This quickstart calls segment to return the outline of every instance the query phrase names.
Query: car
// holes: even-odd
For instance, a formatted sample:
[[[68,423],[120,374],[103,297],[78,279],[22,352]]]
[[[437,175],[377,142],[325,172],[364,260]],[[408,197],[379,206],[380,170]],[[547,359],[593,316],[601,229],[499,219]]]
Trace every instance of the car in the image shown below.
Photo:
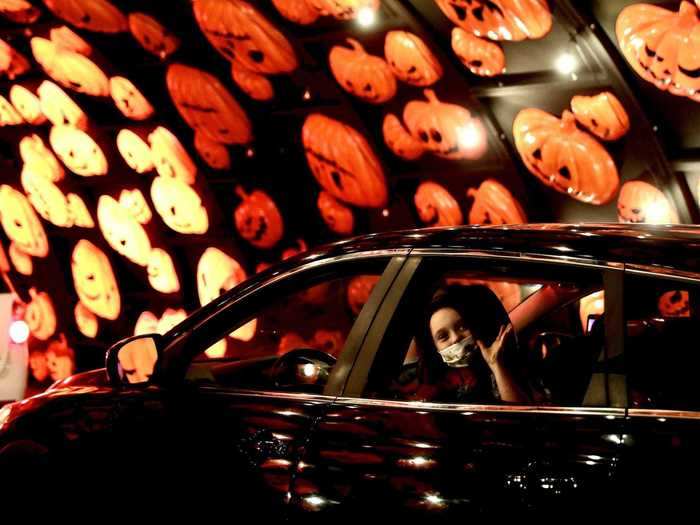
[[[308,523],[365,519],[412,519],[430,523],[469,518],[580,515],[601,518],[656,508],[693,508],[692,489],[700,460],[700,350],[697,336],[700,293],[700,227],[682,226],[528,224],[507,226],[435,228],[368,235],[312,250],[260,273],[206,305],[164,335],[144,334],[117,342],[107,353],[106,368],[78,374],[51,386],[45,393],[0,408],[0,465],[62,473],[100,470],[102,480],[125,479],[178,489],[229,509],[254,509],[256,518]],[[444,289],[488,290],[508,313],[513,343],[511,372],[528,397],[509,402],[507,393],[488,401],[465,400],[425,382],[420,367],[429,352],[420,340],[427,307]]]

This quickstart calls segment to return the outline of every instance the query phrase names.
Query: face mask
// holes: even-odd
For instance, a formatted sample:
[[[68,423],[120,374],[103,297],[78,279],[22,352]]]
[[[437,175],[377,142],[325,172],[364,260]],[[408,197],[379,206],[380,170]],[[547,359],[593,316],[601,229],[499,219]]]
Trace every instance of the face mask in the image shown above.
[[[477,347],[474,338],[469,336],[443,349],[438,351],[443,361],[450,367],[465,367],[470,365],[476,352]]]

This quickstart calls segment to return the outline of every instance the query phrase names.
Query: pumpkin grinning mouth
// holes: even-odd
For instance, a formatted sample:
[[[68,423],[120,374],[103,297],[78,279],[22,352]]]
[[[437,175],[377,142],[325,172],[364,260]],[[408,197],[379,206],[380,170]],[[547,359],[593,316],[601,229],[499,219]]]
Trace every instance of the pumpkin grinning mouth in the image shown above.
[[[344,175],[355,179],[355,175],[351,172],[339,165],[333,160],[326,157],[323,154],[316,152],[309,148],[305,148],[306,153],[308,153],[321,162],[339,171]]]
[[[211,107],[203,106],[193,102],[181,101],[180,105],[188,109],[204,113],[216,113],[218,112],[215,108]]]
[[[692,69],[687,69],[679,65],[678,68],[681,73],[690,78],[696,79],[700,78],[700,68]]]
[[[237,34],[227,31],[220,31],[212,29],[206,29],[207,33],[213,36],[224,38],[229,40],[246,41],[251,40],[251,36],[247,34]]]

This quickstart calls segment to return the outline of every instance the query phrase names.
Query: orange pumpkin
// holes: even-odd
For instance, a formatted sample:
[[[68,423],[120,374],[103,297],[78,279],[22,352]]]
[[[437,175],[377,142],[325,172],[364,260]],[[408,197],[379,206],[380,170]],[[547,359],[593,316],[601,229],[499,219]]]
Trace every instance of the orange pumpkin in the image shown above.
[[[686,318],[691,317],[690,300],[689,292],[685,290],[671,290],[661,295],[658,300],[658,309],[661,316],[665,318],[676,317],[682,317]]]
[[[459,205],[452,195],[440,184],[430,181],[419,184],[414,197],[414,202],[421,221],[430,226],[455,226],[463,223],[463,216]]]
[[[298,64],[294,49],[284,35],[250,4],[241,0],[193,0],[193,7],[196,20],[205,36],[220,54],[229,60],[238,63],[250,71],[262,74],[290,73],[296,69]]]
[[[191,128],[200,132],[210,140],[227,144],[244,144],[249,142],[253,139],[251,124],[245,112],[219,80],[212,75],[201,70],[180,64],[173,64],[167,70],[167,84],[170,95],[179,113]]]
[[[352,210],[338,201],[325,191],[321,191],[318,196],[317,203],[321,216],[329,228],[334,232],[340,235],[348,235],[352,234],[354,227],[354,218]]]
[[[110,33],[117,33],[127,31],[128,27],[127,20],[122,12],[107,0],[43,0],[47,7],[58,17],[77,27],[95,32]]]
[[[138,189],[128,190],[126,189],[121,191],[119,198],[119,205],[130,213],[129,214],[141,224],[147,224],[151,221],[152,213],[148,205],[142,192]]]
[[[394,30],[387,33],[385,39],[385,57],[393,73],[399,80],[415,86],[430,86],[439,80],[443,73],[441,64],[420,37],[410,32]]]
[[[149,334],[158,333],[158,323],[159,319],[156,315],[149,311],[143,311],[139,316],[135,324],[134,329],[133,336]]]
[[[274,98],[274,89],[272,84],[265,76],[251,72],[232,62],[231,69],[232,79],[244,93],[255,100],[262,101],[268,101]]]
[[[5,75],[11,80],[29,71],[30,65],[26,58],[3,40],[0,38],[0,75]]]
[[[308,250],[308,247],[306,243],[303,239],[297,239],[296,246],[290,247],[284,250],[280,259],[285,260],[293,257]]]
[[[548,6],[546,0],[435,0],[437,5],[450,20],[465,30],[478,36],[496,40],[511,40],[518,41],[526,39],[538,39],[543,37],[550,31],[552,24],[552,16]]]
[[[362,308],[369,298],[374,287],[379,280],[379,276],[373,275],[361,275],[355,277],[348,283],[347,290],[347,300],[351,310],[355,315],[359,315]]]
[[[629,118],[624,108],[617,98],[611,92],[603,92],[593,96],[574,96],[571,101],[571,109],[577,121],[588,129],[593,134],[604,140],[617,140],[628,132],[630,125]]]
[[[30,164],[35,167],[42,166],[39,170],[43,176],[53,182],[58,182],[64,178],[64,171],[61,165],[49,148],[47,148],[42,139],[37,134],[32,134],[22,138],[19,145],[20,157],[25,164]]]
[[[50,81],[43,81],[37,91],[39,96],[41,111],[54,126],[62,125],[66,125],[78,128],[83,130],[87,129],[88,120],[86,115],[78,105],[57,85]]]
[[[2,0],[0,3],[0,15],[13,22],[21,24],[32,24],[38,19],[41,13],[39,10],[26,0]]]
[[[481,119],[472,116],[468,109],[458,105],[441,102],[432,90],[423,90],[427,101],[412,101],[407,104],[403,113],[403,119],[410,134],[423,144],[424,148],[441,157],[452,159],[477,159],[483,156],[487,149],[488,145],[487,133]]]
[[[475,75],[487,77],[492,77],[504,73],[506,64],[504,52],[498,44],[477,37],[456,26],[452,31],[451,42],[452,48],[455,54],[466,67]]]
[[[209,224],[208,213],[202,204],[200,196],[191,186],[179,179],[158,176],[154,178],[151,188],[151,199],[158,213],[167,226],[179,233],[188,234],[203,234],[208,230]]]
[[[149,255],[147,270],[149,283],[155,290],[165,294],[174,293],[180,291],[180,282],[171,257],[166,251],[160,248],[154,248]]]
[[[95,338],[99,330],[98,318],[79,301],[74,308],[74,316],[76,325],[81,334],[88,338]]]
[[[20,192],[8,185],[0,185],[0,221],[7,237],[24,253],[36,257],[47,257],[49,250],[47,236],[39,219],[27,198]]]
[[[165,334],[183,321],[187,316],[187,312],[183,309],[179,309],[167,308],[163,313],[157,324],[156,333]]]
[[[59,47],[87,56],[92,53],[92,47],[83,39],[69,28],[66,25],[50,29],[49,39]]]
[[[385,207],[388,197],[388,192],[383,170],[379,161],[371,147],[363,136],[353,128],[341,122],[314,112],[306,118],[302,131],[302,139],[305,150],[307,162],[313,174],[321,186],[334,197],[342,201],[361,207]]]
[[[272,0],[273,5],[282,16],[288,20],[301,25],[309,25],[316,21],[320,15],[319,11],[314,8],[305,0]]]
[[[349,38],[347,41],[352,49],[340,46],[333,46],[329,55],[329,62],[331,70],[336,80],[345,91],[369,103],[378,104],[388,101],[395,95],[397,87],[395,79],[391,69],[383,58],[368,54],[357,40]]]
[[[23,275],[30,276],[33,272],[33,264],[31,256],[21,251],[14,242],[11,243],[8,251],[11,262],[17,272]]]
[[[330,355],[337,356],[343,348],[345,342],[345,338],[342,331],[338,330],[317,329],[314,334],[311,342],[313,347]]]
[[[147,119],[154,114],[154,109],[150,103],[129,79],[120,76],[116,76],[109,79],[110,90],[110,94],[116,106],[124,116],[130,119],[139,121]]]
[[[68,193],[66,197],[68,205],[69,213],[72,219],[74,226],[85,228],[94,228],[95,224],[82,198],[76,194]]]
[[[59,188],[49,179],[43,176],[42,165],[39,165],[39,169],[33,169],[34,165],[30,163],[24,165],[21,175],[21,184],[28,199],[40,216],[56,226],[63,227],[69,227],[73,225],[73,219],[70,213],[67,200],[65,196]]]
[[[56,329],[57,323],[56,315],[52,300],[46,292],[38,292],[33,286],[29,291],[31,300],[26,309],[25,314],[25,320],[33,336],[44,342],[54,335]]]
[[[128,14],[128,22],[131,33],[137,41],[145,50],[162,59],[166,59],[180,47],[180,39],[163,26],[153,17],[144,13],[138,12]]]
[[[348,20],[356,18],[363,9],[369,9],[376,12],[379,8],[380,0],[307,0],[310,6],[317,10],[321,15],[330,16],[340,20]]]
[[[470,188],[466,194],[474,200],[469,215],[469,224],[493,224],[497,225],[510,224],[520,224],[527,223],[527,217],[520,204],[506,187],[492,179],[487,179],[481,183],[478,189]]]
[[[160,176],[178,179],[188,184],[193,184],[196,179],[197,169],[196,165],[184,147],[174,134],[164,127],[160,126],[148,135],[151,152],[151,157],[157,171]]]
[[[119,289],[109,259],[99,248],[87,240],[81,239],[76,245],[72,253],[71,266],[75,290],[82,304],[95,315],[110,320],[118,319],[121,309],[121,299]]]
[[[9,95],[10,100],[16,110],[27,123],[34,125],[40,125],[46,121],[46,117],[42,112],[39,98],[33,93],[22,85],[13,85],[10,90]]]
[[[292,350],[311,347],[312,345],[303,338],[302,336],[295,332],[287,332],[280,339],[278,345],[277,355],[283,355]]]
[[[10,102],[4,97],[0,95],[0,127],[4,126],[13,125],[18,125],[24,123],[24,120],[20,114]]]
[[[46,360],[48,371],[52,381],[57,381],[65,379],[73,375],[75,368],[75,359],[74,350],[68,346],[64,335],[60,334],[58,341],[52,341],[48,346],[46,352]]]
[[[254,246],[266,249],[272,248],[282,237],[284,233],[284,226],[283,219],[274,201],[264,192],[260,190],[254,190],[249,194],[245,192],[241,186],[237,186],[235,190],[237,194],[242,200],[234,212],[234,218],[237,229],[240,235]]]
[[[105,239],[113,249],[137,265],[144,266],[148,264],[151,248],[150,240],[143,227],[130,213],[113,198],[107,195],[101,195],[98,201],[97,214],[99,227]]]
[[[99,146],[88,134],[81,130],[70,126],[59,125],[52,127],[49,138],[51,146],[54,151],[68,169],[77,175],[86,176],[99,176],[106,175],[108,170],[107,159]]]
[[[618,197],[617,208],[619,222],[626,223],[673,224],[679,223],[679,217],[673,205],[661,191],[651,184],[641,181],[629,181],[623,184]]]
[[[383,121],[382,131],[385,143],[394,154],[407,160],[415,160],[422,156],[425,151],[422,143],[412,137],[404,127],[399,118],[392,114],[387,114]]]
[[[579,304],[579,316],[584,333],[588,333],[588,320],[590,315],[600,315],[604,314],[605,308],[605,302],[604,291],[601,290],[588,295],[580,299]]]
[[[577,129],[575,118],[571,112],[565,110],[561,119],[538,109],[528,108],[519,112],[513,123],[513,131],[516,148],[529,171],[546,185],[579,201],[598,205],[607,203],[613,198],[619,188],[619,176],[614,162],[604,147],[588,134]]]
[[[196,131],[194,142],[195,148],[206,164],[213,169],[220,170],[228,170],[231,166],[230,154],[226,146],[220,143],[212,141],[202,134]]]
[[[121,129],[117,136],[117,148],[123,158],[130,168],[136,172],[142,174],[148,172],[154,168],[151,150],[150,146],[138,135],[129,129]]]

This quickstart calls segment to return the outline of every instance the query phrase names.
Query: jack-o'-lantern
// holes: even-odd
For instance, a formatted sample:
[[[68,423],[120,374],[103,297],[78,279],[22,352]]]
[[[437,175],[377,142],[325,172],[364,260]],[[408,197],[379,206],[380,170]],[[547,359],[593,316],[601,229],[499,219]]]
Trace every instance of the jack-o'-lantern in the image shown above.
[[[107,160],[103,152],[96,142],[84,131],[70,126],[60,125],[52,127],[49,137],[51,147],[63,163],[69,170],[77,175],[86,176],[97,176],[106,175],[108,170]]]
[[[151,170],[154,168],[150,146],[138,135],[129,129],[121,129],[117,136],[117,147],[119,152],[129,167],[137,173],[142,174]]]
[[[673,205],[661,191],[651,184],[641,181],[629,181],[623,184],[619,194],[617,203],[618,221],[622,223],[674,224],[679,222],[679,217]]]
[[[548,6],[546,0],[435,0],[437,5],[450,20],[463,29],[476,35],[494,40],[520,41],[526,39],[538,39],[543,37],[550,31],[552,24],[552,16]]]
[[[45,341],[55,334],[57,323],[56,315],[52,300],[46,292],[39,292],[34,288],[30,288],[29,293],[31,299],[26,308],[25,315],[25,320],[33,336],[42,341]]]
[[[0,127],[5,126],[9,126],[24,124],[24,120],[20,114],[10,102],[4,97],[0,95]]]
[[[232,63],[231,70],[232,79],[243,92],[254,100],[263,101],[268,101],[274,98],[274,88],[271,82],[264,76],[247,70],[239,65]]]
[[[280,338],[277,351],[277,355],[283,355],[292,350],[311,347],[312,345],[303,338],[302,336],[295,332],[287,332]]]
[[[0,3],[0,15],[13,22],[21,24],[32,24],[38,19],[41,14],[40,10],[35,7],[29,2],[25,0],[2,0]]]
[[[110,320],[118,319],[121,309],[121,299],[118,285],[108,258],[100,249],[88,240],[81,239],[74,248],[71,259],[71,267],[75,290],[81,302],[86,308],[99,317]]]
[[[141,224],[148,224],[152,217],[152,213],[142,193],[139,189],[134,189],[132,190],[122,190],[119,197],[119,204],[128,211],[130,215],[134,218]]]
[[[662,317],[666,318],[673,317],[691,317],[689,296],[689,292],[685,290],[672,290],[662,294],[658,300],[658,310]]]
[[[46,178],[53,182],[57,182],[63,179],[64,175],[64,170],[56,157],[39,136],[35,134],[31,134],[21,139],[19,146],[20,156],[25,164],[30,164],[36,167],[41,173]],[[43,167],[38,168],[39,164]]]
[[[11,243],[8,251],[9,253],[9,257],[15,270],[20,274],[30,276],[33,272],[33,264],[31,256],[21,251],[15,243]]]
[[[73,349],[68,346],[65,337],[61,334],[58,341],[52,341],[48,346],[46,352],[47,365],[50,376],[53,381],[57,381],[65,379],[69,377],[74,373],[75,367],[75,357]]]
[[[50,77],[63,86],[78,92],[94,96],[109,96],[109,81],[104,72],[89,58],[79,53],[59,47],[52,41],[39,37],[33,37],[30,42],[33,54],[36,60]]]
[[[126,16],[120,10],[107,0],[43,0],[47,7],[58,17],[77,27],[91,31],[105,33],[117,33],[127,31],[128,27]]]
[[[492,224],[496,225],[511,224],[522,224],[527,222],[527,217],[520,204],[506,187],[492,179],[487,179],[481,183],[478,189],[470,188],[466,194],[474,200],[469,215],[469,224]]]
[[[226,355],[227,347],[227,342],[225,338],[222,338],[204,351],[205,355],[210,359],[217,359],[222,358]]]
[[[70,216],[71,216],[73,225],[82,228],[94,228],[95,224],[93,219],[84,201],[79,195],[72,193],[68,193],[66,196]]]
[[[128,15],[129,28],[133,36],[145,50],[158,57],[165,59],[177,50],[180,45],[180,39],[167,29],[154,18],[144,13],[139,12],[135,12]]]
[[[139,316],[135,324],[133,336],[134,334],[136,336],[141,335],[158,333],[158,323],[159,319],[156,315],[149,311],[143,311]]]
[[[102,195],[98,201],[97,213],[98,223],[104,237],[110,246],[116,251],[131,261],[141,266],[147,266],[151,250],[151,244],[148,236],[140,223],[123,207],[113,198],[107,195]]]
[[[69,227],[73,225],[72,217],[69,211],[67,199],[61,190],[49,179],[43,176],[41,169],[33,169],[33,164],[29,163],[24,165],[21,175],[21,183],[25,193],[29,201],[42,218],[59,227]]]
[[[571,109],[577,121],[588,129],[593,134],[604,140],[617,140],[628,132],[630,125],[629,118],[624,108],[618,99],[611,92],[603,92],[593,96],[574,96],[571,101]]]
[[[305,252],[309,249],[306,243],[303,239],[297,239],[296,246],[289,247],[282,252],[281,260],[285,260]]]
[[[420,184],[417,189],[414,198],[414,202],[421,221],[430,226],[455,226],[463,223],[463,215],[458,203],[450,193],[440,184],[431,181],[427,181]]]
[[[368,54],[357,40],[350,38],[346,40],[352,49],[341,46],[333,46],[329,55],[329,62],[331,70],[336,80],[345,91],[369,103],[378,104],[388,101],[395,95],[397,87],[395,79],[391,69],[384,59],[379,57]]]
[[[298,64],[294,49],[284,35],[250,4],[241,0],[193,0],[193,7],[196,20],[205,36],[218,52],[228,60],[236,62],[251,71],[262,74],[290,73],[296,69]]]
[[[179,233],[190,234],[204,234],[208,229],[209,223],[207,211],[202,204],[201,199],[196,191],[184,182],[178,179],[158,176],[154,178],[151,188],[151,199],[157,211],[167,226]]]
[[[187,312],[183,309],[179,309],[167,308],[163,313],[158,321],[157,327],[156,329],[157,333],[164,334],[168,332],[187,318]]]
[[[9,97],[11,102],[17,111],[26,122],[33,125],[39,125],[46,121],[46,117],[42,112],[39,98],[28,89],[21,85],[16,84],[12,86],[9,93]]]
[[[302,131],[302,139],[305,150],[307,162],[314,176],[322,187],[337,199],[361,207],[382,207],[386,205],[388,194],[386,182],[381,164],[366,139],[355,129],[339,121],[314,112],[306,118]]]
[[[516,147],[524,163],[530,172],[546,185],[579,201],[598,205],[607,203],[612,199],[619,187],[619,176],[614,162],[603,146],[593,137],[577,128],[575,118],[571,112],[565,110],[561,119],[538,109],[528,108],[519,112],[513,123],[513,131]]]
[[[337,330],[317,329],[313,336],[312,343],[313,347],[326,353],[335,356],[339,354],[343,347],[345,342],[345,338],[342,331]]]
[[[3,40],[0,38],[0,75],[6,76],[11,80],[12,80],[30,70],[30,64],[26,58]]]
[[[41,350],[32,350],[29,355],[29,368],[32,376],[37,382],[42,383],[49,378],[49,370],[45,351]]]
[[[348,20],[356,18],[362,10],[368,9],[374,11],[379,10],[380,0],[307,0],[310,6],[319,12],[322,16],[331,16],[339,20]]]
[[[180,283],[171,256],[164,250],[160,248],[154,248],[149,255],[147,270],[150,285],[157,291],[165,294],[174,293],[180,290]]]
[[[223,84],[214,76],[201,70],[180,64],[173,64],[168,69],[166,77],[169,93],[178,111],[182,117],[193,130],[200,132],[211,140],[227,144],[244,144],[250,142],[253,137],[251,124],[244,110],[233,97]]]
[[[282,16],[292,22],[302,25],[308,25],[313,23],[318,19],[320,15],[319,11],[314,8],[305,0],[272,0],[273,5]]]
[[[33,208],[25,195],[8,185],[0,185],[0,221],[7,236],[22,252],[35,257],[47,257],[49,250],[47,237],[43,227]]]
[[[321,191],[318,196],[317,203],[321,216],[330,230],[340,235],[348,235],[352,234],[354,227],[354,217],[351,209],[341,203],[325,191]]]
[[[96,316],[79,301],[74,308],[74,316],[76,325],[81,334],[88,338],[95,338],[99,330],[99,324]]]
[[[234,212],[234,218],[237,230],[242,237],[256,247],[267,249],[272,248],[282,238],[284,231],[283,219],[274,201],[264,192],[260,190],[254,190],[250,194],[246,193],[242,187],[236,186],[235,192],[242,200]]]
[[[581,298],[579,302],[579,315],[583,332],[588,334],[589,330],[589,317],[593,315],[600,315],[604,314],[605,308],[605,300],[604,291],[601,290],[593,293]]]
[[[373,275],[360,275],[355,277],[348,283],[347,290],[347,298],[348,304],[351,310],[355,315],[359,315],[362,308],[369,298],[374,287],[379,280],[379,276]]]
[[[410,32],[394,30],[387,33],[385,39],[385,57],[394,75],[403,82],[416,86],[430,86],[439,80],[444,72],[438,60],[421,38]]]
[[[88,120],[86,115],[82,110],[59,86],[52,82],[48,81],[43,81],[37,91],[40,101],[41,111],[54,126],[67,125],[78,128],[83,130],[87,129]]]
[[[206,164],[213,169],[220,170],[225,170],[230,168],[231,164],[229,151],[225,145],[218,142],[210,141],[203,133],[195,132],[194,144],[195,148]]]
[[[49,35],[50,40],[60,47],[86,56],[90,55],[92,52],[92,47],[83,39],[72,30],[66,26],[51,28]]]
[[[148,136],[151,152],[151,157],[158,173],[161,177],[176,178],[188,184],[193,184],[196,178],[197,168],[194,162],[184,147],[174,134],[160,125],[152,132]]]
[[[407,104],[403,113],[403,119],[410,134],[417,140],[421,142],[426,149],[439,156],[450,159],[477,159],[483,156],[488,146],[487,133],[481,119],[472,116],[468,109],[458,105],[441,102],[432,90],[423,91],[428,102],[420,101],[412,101]]]
[[[392,114],[387,114],[384,119],[382,129],[384,140],[389,149],[398,156],[408,160],[416,160],[426,151],[422,143],[412,137],[404,127],[399,118]]]
[[[5,251],[4,246],[0,242],[0,274],[4,275],[8,274],[11,270],[10,262]]]
[[[451,39],[452,48],[455,54],[463,64],[466,67],[475,75],[487,77],[492,77],[504,73],[506,64],[504,52],[498,44],[483,39],[475,36],[460,28],[457,27],[452,30]]]
[[[109,79],[110,94],[116,106],[123,115],[129,119],[139,121],[147,119],[154,113],[153,107],[144,96],[128,78],[118,76],[114,76]]]

